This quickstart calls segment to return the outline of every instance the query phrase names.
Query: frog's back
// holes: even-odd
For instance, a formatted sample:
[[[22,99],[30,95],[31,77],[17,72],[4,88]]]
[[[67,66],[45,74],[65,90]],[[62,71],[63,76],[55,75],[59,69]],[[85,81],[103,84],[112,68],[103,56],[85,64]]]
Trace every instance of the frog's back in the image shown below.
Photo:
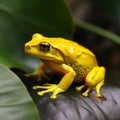
[[[61,52],[65,54],[66,57],[68,55],[73,56],[74,54],[74,58],[76,55],[76,57],[83,53],[88,54],[92,56],[94,56],[94,55],[90,50],[86,48],[81,45],[80,45],[77,43],[73,41],[62,38],[56,38],[58,39],[54,38],[51,38],[50,42],[51,40],[51,45],[56,48],[60,50]]]

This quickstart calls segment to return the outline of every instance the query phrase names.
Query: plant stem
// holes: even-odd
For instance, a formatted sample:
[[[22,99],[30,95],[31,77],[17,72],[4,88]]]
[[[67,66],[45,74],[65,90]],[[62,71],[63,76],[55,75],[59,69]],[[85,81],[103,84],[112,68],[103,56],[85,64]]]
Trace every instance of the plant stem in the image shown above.
[[[118,43],[116,44],[120,44],[120,37],[113,33],[108,31],[96,26],[81,20],[79,20],[75,18],[73,18],[74,24],[79,27],[92,32],[99,35],[104,37],[112,41]]]

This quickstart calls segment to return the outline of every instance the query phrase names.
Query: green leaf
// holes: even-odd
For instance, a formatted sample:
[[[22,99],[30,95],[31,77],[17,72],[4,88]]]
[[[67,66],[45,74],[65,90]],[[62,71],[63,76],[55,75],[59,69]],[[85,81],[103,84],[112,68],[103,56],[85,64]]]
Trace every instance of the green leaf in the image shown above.
[[[24,52],[24,43],[31,39],[32,34],[37,32],[47,36],[56,36],[60,37],[71,38],[72,28],[73,27],[72,18],[69,10],[66,4],[65,0],[15,0],[0,0],[0,54],[1,54],[0,58],[0,62],[8,66],[16,66],[25,69],[27,69],[27,67],[32,68],[35,66],[29,63],[37,63],[31,57],[31,59],[25,56],[27,56]]]
[[[0,119],[3,120],[39,120],[38,114],[36,110],[32,100],[27,91],[18,77],[14,74],[7,68],[1,65],[0,66],[0,98]]]

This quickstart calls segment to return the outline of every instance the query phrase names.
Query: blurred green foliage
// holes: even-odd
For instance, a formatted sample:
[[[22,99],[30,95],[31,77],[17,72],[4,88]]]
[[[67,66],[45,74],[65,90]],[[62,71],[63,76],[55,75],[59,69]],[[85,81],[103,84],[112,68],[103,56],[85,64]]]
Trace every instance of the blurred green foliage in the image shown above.
[[[72,38],[72,31],[73,27],[72,18],[69,10],[64,0],[54,0],[50,1],[46,0],[36,0],[38,1],[30,0],[15,0],[17,1],[10,0],[12,1],[6,0],[1,0],[0,3],[0,55],[1,53],[0,59],[0,63],[4,64],[10,67],[14,66],[19,67],[24,69],[27,65],[31,59],[27,59],[25,54],[24,53],[24,43],[31,39],[32,34],[37,32],[48,36],[55,36],[68,38]],[[29,65],[27,66],[31,66],[33,65]]]

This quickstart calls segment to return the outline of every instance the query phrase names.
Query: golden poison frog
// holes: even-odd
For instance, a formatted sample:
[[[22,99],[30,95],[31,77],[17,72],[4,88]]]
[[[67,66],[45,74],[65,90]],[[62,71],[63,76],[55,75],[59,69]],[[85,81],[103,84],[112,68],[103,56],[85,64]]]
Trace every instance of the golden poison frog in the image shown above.
[[[76,90],[80,91],[85,87],[87,88],[85,92],[82,93],[83,96],[88,96],[89,92],[93,89],[95,89],[95,96],[97,97],[101,97],[100,88],[104,85],[105,69],[103,66],[99,66],[96,59],[95,55],[88,49],[82,46],[75,42],[62,38],[49,38],[37,33],[35,33],[32,37],[32,39],[25,44],[25,53],[40,59],[41,61],[38,67],[33,73],[27,74],[25,75],[29,77],[32,76],[37,76],[37,77],[40,81],[42,76],[43,77],[47,78],[47,76],[45,72],[45,69],[50,68],[54,71],[60,74],[64,74],[62,78],[58,84],[46,84],[42,86],[33,86],[33,89],[39,89],[37,88],[44,89],[44,90],[38,92],[38,95],[42,96],[45,93],[52,92],[52,94],[50,97],[51,99],[55,99],[58,93],[64,92],[69,88],[72,83],[83,83],[83,85],[79,86],[76,87]]]

